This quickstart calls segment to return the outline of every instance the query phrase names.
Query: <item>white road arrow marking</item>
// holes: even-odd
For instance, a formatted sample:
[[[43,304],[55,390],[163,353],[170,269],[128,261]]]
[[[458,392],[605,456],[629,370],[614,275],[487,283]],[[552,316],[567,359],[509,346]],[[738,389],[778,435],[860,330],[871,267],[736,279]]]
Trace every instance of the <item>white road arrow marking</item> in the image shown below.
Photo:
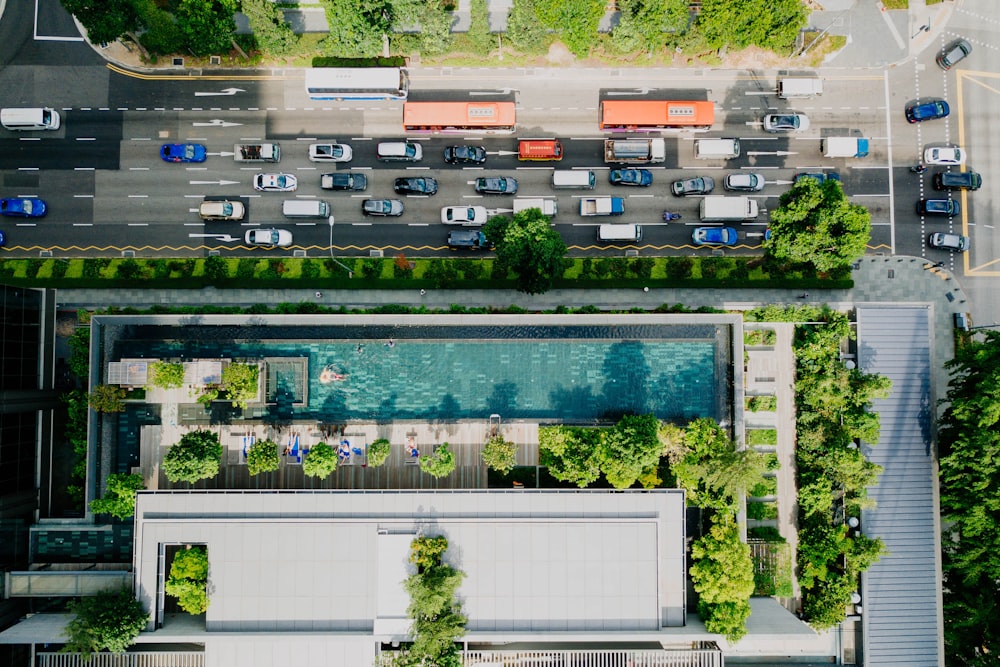
[[[192,126],[199,127],[224,127],[222,128],[237,126],[242,126],[242,123],[228,122],[221,119],[214,119],[208,122],[194,122]]]
[[[237,88],[226,88],[219,92],[196,92],[193,94],[197,97],[206,96],[232,96],[239,92],[246,92],[245,90]]]
[[[216,181],[189,181],[189,184],[194,185],[229,185],[238,184],[241,182],[235,181],[220,180]]]
[[[511,155],[515,155],[519,153],[516,151],[508,151],[500,150],[495,152],[489,151],[488,150],[487,155],[496,155],[500,156]]]
[[[766,152],[762,151],[749,151],[745,154],[752,156],[769,155],[785,156],[798,154],[797,152],[783,151]]]
[[[230,152],[222,151],[223,152],[214,153],[210,152],[206,155],[212,156],[216,156],[229,157],[234,156],[234,152]]]
[[[242,240],[238,237],[234,237],[226,234],[197,234],[193,233],[188,235],[191,238],[213,238],[225,242],[230,242]]]
[[[791,180],[776,180],[774,181],[766,181],[764,182],[768,184],[783,185],[793,184],[795,182]]]

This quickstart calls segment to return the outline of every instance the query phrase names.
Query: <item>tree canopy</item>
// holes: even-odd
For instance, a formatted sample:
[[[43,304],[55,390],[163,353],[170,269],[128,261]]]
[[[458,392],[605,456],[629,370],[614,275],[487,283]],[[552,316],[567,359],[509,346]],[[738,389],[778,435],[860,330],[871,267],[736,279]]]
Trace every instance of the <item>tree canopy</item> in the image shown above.
[[[870,238],[871,224],[871,213],[862,206],[850,203],[837,180],[827,180],[821,185],[817,179],[803,178],[779,197],[780,206],[771,212],[771,236],[762,244],[768,254],[780,261],[813,265],[817,271],[828,272],[845,268],[863,256]],[[736,7],[741,3],[729,3]]]
[[[124,412],[125,408],[124,400],[127,392],[123,387],[117,385],[99,384],[92,391],[89,395],[88,400],[90,407],[100,413],[117,413]]]
[[[548,217],[543,215],[539,209],[529,209],[514,215],[513,219],[503,216],[493,216],[484,227],[484,233],[494,245],[498,263],[515,273],[517,290],[530,294],[540,294],[550,290],[555,279],[561,277],[565,269],[565,259],[567,247],[561,235],[551,225]]]
[[[699,596],[698,613],[708,631],[724,635],[731,642],[737,641],[746,634],[745,624],[750,614],[749,599],[754,590],[754,569],[749,546],[740,540],[739,528],[731,514],[716,514],[709,532],[692,544],[692,563],[690,573],[692,583]]]
[[[148,623],[149,616],[141,604],[128,589],[103,592],[93,596],[86,596],[69,603],[68,608],[75,616],[66,627],[67,642],[62,652],[78,652],[88,656],[94,652],[107,651],[114,653],[124,653]]]
[[[206,612],[208,604],[207,588],[209,564],[207,556],[207,549],[202,546],[196,546],[176,552],[171,566],[169,578],[165,583],[165,590],[166,594],[176,598],[180,607],[191,614],[200,614]]]
[[[184,367],[182,363],[173,363],[161,361],[156,361],[149,365],[148,372],[148,384],[165,389],[179,388],[183,386],[184,376]]]
[[[134,515],[136,498],[136,492],[145,488],[142,476],[137,474],[113,473],[108,477],[106,491],[102,497],[91,501],[90,506],[91,511],[95,513],[107,513],[119,519],[125,519]]]
[[[618,5],[621,14],[619,23],[613,30],[611,43],[615,50],[625,53],[641,50],[653,51],[663,49],[668,34],[679,31],[687,27],[689,16],[688,0],[619,0]]]
[[[807,24],[809,10],[801,0],[703,0],[698,20],[698,27],[713,48],[729,47],[739,49],[753,45],[787,54],[793,48],[797,35]]]
[[[259,369],[258,364],[231,363],[223,369],[221,378],[223,387],[229,400],[238,408],[245,409],[250,401],[256,398],[258,393]]]
[[[481,456],[483,463],[489,468],[499,472],[505,474],[515,467],[516,461],[517,445],[504,439],[501,435],[498,434],[489,438],[482,449]]]
[[[164,473],[171,482],[185,482],[194,483],[200,480],[215,477],[219,472],[221,458],[223,449],[216,433],[206,430],[196,430],[183,435],[180,441],[167,451],[162,466]]]
[[[456,466],[456,461],[454,453],[450,451],[448,442],[444,442],[434,450],[432,454],[420,457],[419,464],[421,470],[437,478],[445,477],[453,472]]]
[[[139,16],[136,10],[134,0],[61,0],[65,9],[74,15],[84,27],[90,41],[96,44],[101,44],[115,41],[127,32],[135,30],[140,26]]]
[[[308,476],[325,479],[331,475],[338,467],[338,457],[336,452],[333,447],[325,443],[318,443],[311,448],[305,458],[302,464],[303,473]]]
[[[439,667],[459,667],[462,663],[456,642],[464,635],[467,621],[456,593],[464,577],[464,573],[443,562],[443,555],[448,547],[447,539],[443,537],[419,537],[412,541],[410,561],[418,565],[418,572],[408,577],[404,585],[411,598],[406,612],[412,623],[413,643],[401,663],[405,665],[435,665]]]
[[[730,512],[735,509],[739,501],[766,470],[766,458],[761,454],[750,449],[737,451],[735,445],[715,421],[708,418],[698,418],[689,423],[684,432],[685,451],[671,467],[677,479],[677,483],[687,492],[689,501],[700,507]]]
[[[981,340],[966,339],[957,347],[955,357],[947,366],[952,375],[946,400],[947,407],[939,421],[940,469],[940,498],[943,532],[943,565],[946,582],[944,597],[946,650],[948,663],[976,667],[993,664],[1000,651],[1000,621],[996,601],[1000,599],[1000,441],[1000,332],[980,329]]]
[[[280,460],[277,443],[270,440],[261,440],[256,442],[247,449],[247,465],[249,474],[253,476],[266,472],[272,472],[278,470],[280,464]]]

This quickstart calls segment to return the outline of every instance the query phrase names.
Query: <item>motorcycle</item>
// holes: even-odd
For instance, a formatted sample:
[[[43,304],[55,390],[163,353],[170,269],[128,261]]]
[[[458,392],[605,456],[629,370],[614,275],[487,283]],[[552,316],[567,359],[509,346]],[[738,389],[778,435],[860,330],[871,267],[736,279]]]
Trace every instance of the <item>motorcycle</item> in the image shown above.
[[[664,221],[668,221],[667,222],[681,219],[681,214],[667,211],[664,211],[663,216]]]
[[[912,173],[921,174],[927,171],[928,167],[923,164],[918,164],[909,168]]]

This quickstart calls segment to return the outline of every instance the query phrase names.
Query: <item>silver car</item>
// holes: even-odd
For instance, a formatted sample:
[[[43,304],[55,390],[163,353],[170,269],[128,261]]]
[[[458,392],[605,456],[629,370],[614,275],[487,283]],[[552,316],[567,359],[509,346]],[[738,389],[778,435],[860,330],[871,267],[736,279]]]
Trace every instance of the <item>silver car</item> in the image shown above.
[[[291,245],[292,241],[292,233],[286,230],[271,228],[259,228],[248,230],[245,235],[245,241],[247,245],[262,247],[286,247]]]
[[[762,190],[766,184],[763,175],[754,173],[742,173],[729,174],[725,178],[723,184],[725,190],[733,191],[754,192]]]

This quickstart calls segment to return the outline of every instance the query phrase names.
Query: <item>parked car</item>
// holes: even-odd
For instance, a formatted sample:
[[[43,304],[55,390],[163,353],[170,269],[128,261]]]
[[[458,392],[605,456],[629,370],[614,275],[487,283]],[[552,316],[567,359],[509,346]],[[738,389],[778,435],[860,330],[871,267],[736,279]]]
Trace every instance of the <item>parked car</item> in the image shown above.
[[[972,171],[964,172],[943,172],[935,174],[932,181],[934,189],[939,190],[978,190],[982,184],[982,178],[980,174]]]
[[[612,169],[609,173],[609,184],[616,185],[646,187],[651,186],[653,181],[653,176],[652,172],[646,169]]]
[[[368,199],[362,202],[362,214],[369,216],[389,216],[394,217],[401,216],[404,210],[404,206],[402,201],[395,199]]]
[[[828,180],[831,180],[840,182],[842,180],[838,172],[807,172],[804,173],[795,174],[794,181],[796,183],[805,178],[814,178],[822,184]]]
[[[967,57],[972,51],[972,47],[970,43],[963,39],[957,39],[949,44],[936,58],[937,63],[943,70],[949,70],[959,62]]]
[[[762,190],[765,185],[765,180],[762,174],[740,172],[727,175],[724,180],[723,185],[725,190],[733,191],[752,192],[756,192]]]
[[[948,104],[945,100],[938,99],[919,103],[915,103],[908,105],[905,109],[905,114],[906,120],[910,123],[921,122],[927,120],[938,119],[947,117],[950,113],[950,108]]]
[[[449,146],[444,149],[444,162],[451,164],[483,164],[486,160],[486,153],[485,149],[479,146],[473,146],[465,145],[463,146]]]
[[[205,161],[207,155],[206,146],[199,144],[165,144],[161,146],[160,154],[163,161],[177,163],[200,163]]]
[[[936,232],[929,235],[928,240],[928,245],[932,247],[937,248],[960,252],[964,252],[968,250],[970,244],[970,240],[968,236],[949,233]]]
[[[774,113],[766,114],[763,119],[763,129],[768,132],[774,133],[785,132],[799,132],[808,130],[810,125],[809,120],[805,114],[797,113]]]
[[[4,198],[0,200],[0,215],[11,217],[31,218],[44,216],[47,212],[47,205],[43,200],[32,198]]]
[[[294,175],[288,174],[276,174],[260,173],[255,175],[253,185],[254,189],[258,191],[287,192],[295,191],[297,188],[297,179]]]
[[[248,230],[245,235],[245,242],[249,245],[253,246],[274,247],[286,247],[292,244],[292,233],[286,230],[271,228],[258,228]]]
[[[432,196],[438,192],[438,183],[435,178],[425,177],[410,178],[397,178],[394,180],[393,187],[396,194],[405,195],[423,195]]]
[[[698,227],[693,230],[692,239],[693,243],[698,246],[709,245],[720,245],[731,246],[736,244],[738,237],[737,231],[733,228],[727,227]]]
[[[5,245],[6,239],[5,233],[1,230],[0,231],[0,247],[2,247]]]
[[[351,161],[353,157],[353,152],[351,147],[347,144],[333,143],[325,144],[310,144],[308,156],[310,161],[319,162],[331,162],[338,163]]]
[[[353,172],[335,172],[321,175],[320,187],[323,189],[341,191],[364,191],[367,187],[367,176],[361,173]]]
[[[474,226],[479,226],[486,223],[488,215],[486,208],[482,206],[449,206],[441,209],[441,222],[445,224],[450,224]]]
[[[946,146],[942,147],[931,147],[924,150],[924,163],[931,165],[936,165],[957,166],[965,163],[966,157],[965,151],[959,147],[955,146]]]
[[[243,219],[245,215],[245,206],[241,201],[221,200],[204,200],[199,207],[199,214],[202,219],[216,221],[238,221]]]
[[[517,179],[506,177],[486,177],[476,179],[475,184],[475,192],[482,194],[502,194],[511,195],[516,194],[518,187]]]
[[[714,190],[715,182],[711,177],[696,177],[688,179],[676,180],[671,185],[671,193],[676,196],[699,195],[709,194]]]
[[[953,199],[920,199],[917,203],[916,209],[918,214],[955,216],[959,214],[961,209],[959,202]]]

